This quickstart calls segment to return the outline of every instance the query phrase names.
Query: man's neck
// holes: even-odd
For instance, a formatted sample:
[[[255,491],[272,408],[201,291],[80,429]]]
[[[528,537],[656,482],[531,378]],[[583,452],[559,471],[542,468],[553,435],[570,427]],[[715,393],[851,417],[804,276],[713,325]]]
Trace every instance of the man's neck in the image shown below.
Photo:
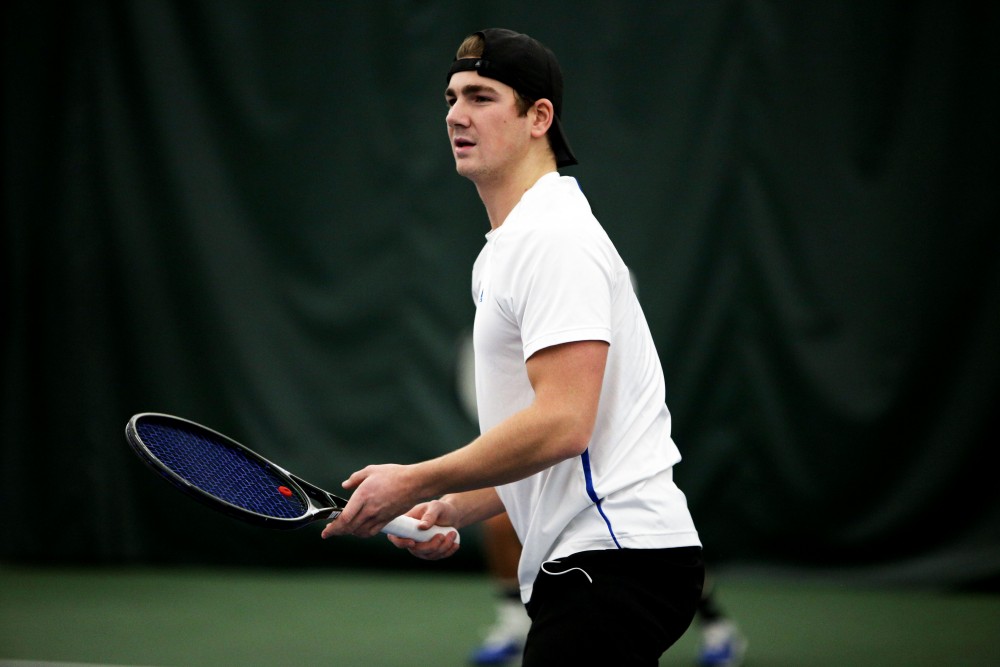
[[[477,190],[486,209],[492,230],[500,227],[525,193],[545,174],[556,171],[556,167],[553,160],[545,160],[537,163],[526,163],[523,168],[509,174],[505,177],[484,182],[476,182]]]

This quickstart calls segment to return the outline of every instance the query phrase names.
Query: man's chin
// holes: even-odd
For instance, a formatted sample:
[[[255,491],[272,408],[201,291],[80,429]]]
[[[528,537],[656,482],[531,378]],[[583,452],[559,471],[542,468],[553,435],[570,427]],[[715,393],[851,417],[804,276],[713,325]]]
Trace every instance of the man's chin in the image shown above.
[[[466,160],[456,159],[455,168],[457,173],[465,178],[474,179],[478,170]]]

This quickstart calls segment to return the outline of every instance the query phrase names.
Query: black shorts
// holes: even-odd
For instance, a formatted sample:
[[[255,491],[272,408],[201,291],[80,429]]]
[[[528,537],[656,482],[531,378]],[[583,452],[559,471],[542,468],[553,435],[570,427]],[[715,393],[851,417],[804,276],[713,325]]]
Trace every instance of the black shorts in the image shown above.
[[[705,580],[701,547],[685,547],[670,549],[622,549],[582,552],[544,564],[536,579],[527,609],[532,622],[526,642],[522,667],[551,667],[555,665],[655,666],[660,656],[685,633],[694,616]]]

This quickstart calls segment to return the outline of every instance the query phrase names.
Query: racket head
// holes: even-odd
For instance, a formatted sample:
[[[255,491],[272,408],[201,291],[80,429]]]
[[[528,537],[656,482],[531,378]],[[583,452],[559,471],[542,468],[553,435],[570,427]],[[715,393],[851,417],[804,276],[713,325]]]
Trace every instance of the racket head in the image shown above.
[[[281,529],[297,528],[340,511],[346,502],[301,480],[260,455],[227,436],[190,420],[162,413],[142,413],[132,416],[126,426],[126,438],[133,451],[151,468],[185,494],[214,509],[230,516],[252,524]]]

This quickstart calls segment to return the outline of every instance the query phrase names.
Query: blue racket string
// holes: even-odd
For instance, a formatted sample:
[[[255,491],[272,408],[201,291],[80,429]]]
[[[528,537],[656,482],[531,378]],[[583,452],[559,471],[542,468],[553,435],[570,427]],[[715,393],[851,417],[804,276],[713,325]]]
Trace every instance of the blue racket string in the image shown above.
[[[193,486],[232,505],[269,517],[290,519],[301,517],[309,507],[296,493],[286,497],[278,489],[289,483],[269,466],[211,434],[175,425],[167,425],[148,420],[140,420],[136,426],[140,438],[152,454],[165,466]]]

